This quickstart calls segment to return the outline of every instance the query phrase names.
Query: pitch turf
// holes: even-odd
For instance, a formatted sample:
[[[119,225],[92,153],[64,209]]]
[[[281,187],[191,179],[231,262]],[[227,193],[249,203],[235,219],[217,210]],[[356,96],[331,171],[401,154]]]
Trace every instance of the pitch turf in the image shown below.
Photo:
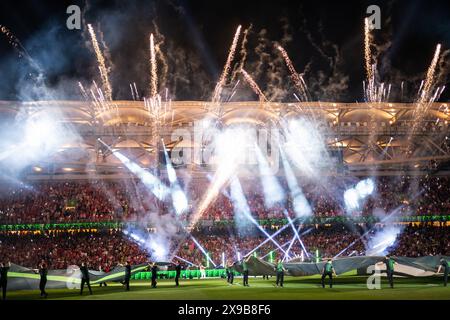
[[[381,280],[382,290],[368,290],[366,284],[366,277],[352,276],[341,276],[336,279],[333,288],[321,288],[319,276],[311,277],[286,277],[284,288],[274,287],[275,278],[273,277],[268,280],[250,277],[250,287],[242,287],[242,278],[235,278],[235,285],[229,286],[224,279],[209,279],[201,280],[197,279],[180,281],[180,287],[174,287],[174,280],[159,280],[157,288],[152,290],[149,281],[139,280],[131,281],[131,291],[125,292],[121,284],[111,283],[106,287],[93,286],[94,295],[88,295],[87,291],[81,297],[78,290],[62,289],[53,289],[47,290],[49,294],[48,299],[99,300],[119,300],[124,299],[139,300],[144,299],[185,300],[189,299],[210,300],[245,299],[253,300],[276,299],[340,299],[344,300],[361,299],[441,299],[450,300],[450,287],[443,287],[441,278],[396,278],[394,289],[389,288],[385,278]],[[39,290],[25,290],[21,291],[8,292],[8,299],[12,300],[29,299],[39,299]]]

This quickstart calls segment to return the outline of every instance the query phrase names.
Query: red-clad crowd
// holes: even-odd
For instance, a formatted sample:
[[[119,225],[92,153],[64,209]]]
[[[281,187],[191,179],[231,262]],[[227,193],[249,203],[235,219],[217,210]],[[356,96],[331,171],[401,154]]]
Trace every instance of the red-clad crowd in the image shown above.
[[[110,270],[114,266],[127,260],[134,264],[145,263],[151,259],[151,254],[127,237],[119,230],[112,231],[90,232],[65,232],[38,234],[0,234],[0,257],[5,261],[9,261],[27,267],[36,267],[41,260],[45,260],[51,268],[64,269],[71,265],[78,265],[82,262],[86,262],[94,269]],[[290,244],[295,235],[289,227],[273,237],[277,244],[267,240],[266,236],[258,232],[245,236],[241,236],[221,230],[195,230],[193,235],[208,254],[212,261],[210,267],[222,265],[224,261],[235,261],[251,252],[258,257],[268,260],[282,258],[287,254],[290,258],[301,257],[304,248],[303,258],[307,260],[309,256],[315,258],[316,252],[323,258],[337,256],[354,256],[365,255],[370,238],[380,230],[375,229],[363,238],[359,237],[365,230],[357,226],[353,228],[338,225],[331,227],[301,227],[299,232],[303,245],[297,240]],[[441,254],[450,256],[449,227],[419,226],[412,225],[405,228],[398,236],[393,246],[386,250],[392,254],[412,257]],[[204,254],[191,238],[187,238],[178,248],[175,255],[197,265],[207,265],[206,259]],[[175,240],[170,246],[168,252],[172,252],[177,245]],[[271,234],[277,231],[271,230]]]
[[[0,224],[40,223],[88,221],[133,221],[150,211],[169,211],[172,207],[170,201],[161,204],[141,182],[133,180],[125,181],[51,182],[41,182],[25,186],[0,186]],[[408,215],[447,215],[450,211],[450,179],[446,177],[404,177],[382,177],[376,179],[375,191],[353,215],[367,216],[379,212],[390,212],[399,207],[399,214]],[[346,214],[343,196],[345,190],[355,185],[357,181],[334,178],[322,179],[321,184],[308,182],[300,183],[300,187],[311,208],[314,215],[324,217],[336,216]],[[253,216],[258,219],[283,218],[285,209],[294,216],[289,189],[284,180],[280,182],[287,196],[284,202],[267,209],[264,203],[264,193],[258,181],[243,179],[242,184],[248,205]],[[233,202],[225,195],[220,193],[201,218],[205,220],[232,220],[234,216]],[[194,211],[205,192],[209,190],[207,181],[192,181],[185,188],[189,204],[189,212]]]

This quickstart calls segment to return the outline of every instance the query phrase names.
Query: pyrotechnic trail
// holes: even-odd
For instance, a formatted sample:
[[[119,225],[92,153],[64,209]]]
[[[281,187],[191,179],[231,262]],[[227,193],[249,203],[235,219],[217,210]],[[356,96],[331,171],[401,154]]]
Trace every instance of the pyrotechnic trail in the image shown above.
[[[365,63],[366,75],[368,84],[370,84],[372,81],[373,76],[371,58],[370,37],[371,37],[370,33],[369,22],[367,18],[365,18],[364,23],[364,43]]]
[[[436,80],[436,71],[438,63],[440,56],[441,48],[441,44],[437,44],[435,52],[433,58],[427,71],[425,80],[421,82],[421,84],[416,101],[415,106],[413,113],[413,124],[411,127],[410,133],[408,137],[408,149],[410,149],[413,135],[417,129],[432,103],[438,99],[442,93],[445,88],[445,86],[434,89]]]
[[[105,59],[100,48],[93,28],[91,24],[88,24],[88,30],[91,37],[92,43],[97,59],[99,66],[99,70],[102,82],[102,83],[104,94],[107,100],[111,101],[112,99],[112,90],[111,85],[109,79],[108,70],[105,63]]]
[[[150,92],[152,97],[155,97],[157,94],[157,71],[156,58],[154,40],[153,34],[150,34],[150,63],[151,71]]]
[[[241,72],[244,77],[244,78],[248,84],[249,84],[253,91],[258,95],[260,102],[267,102],[267,99],[262,91],[257,84],[249,74],[243,69],[241,69]]]
[[[295,69],[292,62],[284,48],[279,45],[275,46],[280,52],[291,74],[291,78],[298,90],[300,91],[301,97],[303,101],[307,101],[308,100],[307,89],[306,84],[303,78]]]
[[[19,57],[23,57],[29,62],[32,67],[36,69],[39,73],[43,72],[41,67],[36,62],[29,54],[18,38],[6,27],[2,25],[0,25],[0,30],[5,36],[8,40],[9,44],[18,52]]]
[[[220,101],[221,94],[223,86],[225,85],[226,81],[227,78],[231,68],[231,64],[234,58],[235,53],[237,45],[239,38],[241,28],[240,24],[237,29],[231,46],[229,52],[224,68],[217,84],[216,85],[212,99],[213,104],[214,103]]]
[[[244,66],[247,58],[248,53],[247,52],[246,46],[248,42],[248,34],[252,27],[252,25],[251,24],[248,28],[243,31],[243,35],[241,45],[240,52],[241,58],[238,65],[237,63],[234,69],[233,72],[231,79],[231,83],[235,80],[238,75],[240,71]]]

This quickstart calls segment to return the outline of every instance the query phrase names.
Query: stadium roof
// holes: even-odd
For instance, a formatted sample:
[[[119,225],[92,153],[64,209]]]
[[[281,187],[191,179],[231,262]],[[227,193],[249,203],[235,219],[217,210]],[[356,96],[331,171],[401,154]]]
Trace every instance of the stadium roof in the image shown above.
[[[97,139],[100,138],[115,150],[120,150],[142,165],[148,167],[155,163],[155,135],[157,131],[169,150],[177,145],[187,147],[186,142],[178,139],[178,133],[185,129],[192,133],[196,122],[207,117],[220,118],[222,125],[232,125],[238,123],[253,125],[259,128],[265,128],[276,125],[281,118],[309,117],[321,124],[329,147],[342,150],[344,162],[352,173],[364,175],[375,170],[380,174],[398,174],[404,170],[419,173],[441,170],[450,159],[449,143],[448,139],[450,114],[446,103],[434,103],[427,106],[426,111],[421,115],[420,123],[415,130],[411,131],[415,121],[415,104],[405,103],[347,103],[329,102],[267,103],[255,101],[231,102],[214,105],[205,101],[174,101],[160,107],[157,117],[148,110],[142,101],[115,101],[99,104],[86,101],[38,101],[28,102],[0,101],[0,119],[7,122],[19,119],[22,113],[58,112],[62,123],[69,124],[82,138],[76,143],[62,146],[52,158],[45,163],[37,163],[34,167],[40,169],[29,171],[34,176],[44,176],[49,173],[66,175],[85,174],[90,170],[100,175],[113,174],[120,174],[125,171],[116,158],[99,144]]]

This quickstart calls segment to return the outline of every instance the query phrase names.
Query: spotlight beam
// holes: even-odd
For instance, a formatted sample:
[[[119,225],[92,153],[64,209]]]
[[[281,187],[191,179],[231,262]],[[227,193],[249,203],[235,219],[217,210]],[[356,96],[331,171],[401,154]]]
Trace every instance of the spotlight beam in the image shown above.
[[[99,138],[97,140],[110,150],[114,156],[118,158],[131,172],[138,176],[142,183],[160,200],[165,199],[166,195],[170,193],[170,189],[159,180],[158,178],[148,171],[139,166],[137,163],[133,162],[129,159],[119,152],[114,150]]]
[[[260,177],[263,188],[264,196],[264,200],[266,207],[271,207],[275,204],[284,200],[284,193],[275,175],[273,174],[271,169],[259,146],[255,142],[255,147],[257,158]]]
[[[191,235],[190,234],[192,241],[193,239],[193,241],[197,246],[200,250],[205,256],[214,266],[215,267],[217,266],[214,262],[209,256],[206,251],[195,238]]]
[[[269,241],[270,241],[284,230],[288,227],[289,227],[289,224],[286,224],[278,230],[273,234],[271,235],[266,239],[249,252],[243,256],[245,257],[250,255],[259,248],[263,245]],[[284,253],[284,250],[283,251]]]
[[[298,183],[294,173],[290,164],[284,152],[281,147],[279,147],[284,169],[286,179],[293,201],[293,208],[297,216],[308,216],[312,214],[312,210],[301,189]]]
[[[178,215],[183,213],[187,210],[188,206],[188,201],[186,195],[180,186],[177,177],[175,169],[173,167],[163,140],[162,138],[161,140],[164,152],[166,163],[166,167],[169,180],[171,189],[171,194],[173,206],[175,210]]]
[[[308,259],[309,257],[309,253],[308,253],[302,240],[301,239],[297,229],[296,230],[292,220],[289,216],[286,210],[284,210],[286,216],[292,228],[294,233],[294,237],[296,237],[302,247],[302,249],[307,256]],[[301,227],[302,226],[299,226],[299,230]]]
[[[193,266],[197,266],[197,265],[187,260],[176,255],[174,255],[174,258],[172,260],[175,258],[185,262]]]
[[[244,194],[243,195],[242,187],[237,176],[233,176],[230,186],[232,190],[231,195],[231,199],[233,202],[234,206],[240,206],[243,204],[247,205],[247,208],[243,208],[242,212],[245,216],[248,219],[268,238],[281,250],[286,254],[283,248],[263,229],[250,213],[248,208],[247,201]]]

